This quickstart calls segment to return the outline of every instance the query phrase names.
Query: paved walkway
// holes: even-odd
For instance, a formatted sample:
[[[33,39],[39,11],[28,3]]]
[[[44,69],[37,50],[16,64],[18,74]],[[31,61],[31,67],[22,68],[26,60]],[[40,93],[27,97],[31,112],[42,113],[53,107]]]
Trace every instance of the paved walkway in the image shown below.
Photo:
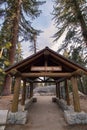
[[[63,113],[57,105],[56,103],[52,103],[52,97],[50,96],[38,96],[37,99],[37,103],[35,103],[30,107],[29,112],[28,119],[29,117],[28,122],[26,125],[21,125],[23,126],[19,125],[11,126],[11,125],[6,128],[6,130],[87,130],[87,125],[85,126],[81,125],[75,126],[69,126],[65,121],[63,115]]]

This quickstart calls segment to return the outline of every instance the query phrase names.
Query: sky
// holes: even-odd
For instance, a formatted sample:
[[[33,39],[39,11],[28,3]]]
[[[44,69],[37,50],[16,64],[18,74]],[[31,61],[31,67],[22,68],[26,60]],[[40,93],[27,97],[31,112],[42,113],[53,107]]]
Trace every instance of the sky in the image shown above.
[[[52,21],[53,15],[51,14],[53,10],[53,3],[52,1],[54,0],[46,0],[46,3],[45,4],[40,6],[40,8],[42,11],[42,12],[39,17],[34,20],[32,24],[33,27],[35,28],[43,31],[43,33],[39,34],[41,35],[37,37],[37,46],[38,50],[40,50],[46,47],[47,46],[55,51],[57,51],[59,46],[62,42],[63,38],[61,38],[56,42],[54,44],[53,40],[54,40],[52,37],[55,33],[57,30],[54,24],[54,23],[53,19]],[[25,58],[30,55],[32,54],[29,49],[30,44],[29,41],[25,43],[22,43],[23,57]]]

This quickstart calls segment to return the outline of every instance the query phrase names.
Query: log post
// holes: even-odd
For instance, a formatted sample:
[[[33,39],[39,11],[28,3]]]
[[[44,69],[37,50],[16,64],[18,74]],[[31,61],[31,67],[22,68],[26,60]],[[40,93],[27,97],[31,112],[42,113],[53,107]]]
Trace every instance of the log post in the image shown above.
[[[75,112],[80,112],[81,111],[80,106],[79,96],[78,91],[77,81],[77,77],[76,76],[72,76],[74,77],[71,77],[72,85],[73,94],[73,98],[74,108]]]
[[[60,95],[61,93],[61,98],[64,99],[64,89],[62,85],[60,88],[60,93],[61,91]]]
[[[21,77],[17,76],[15,81],[14,92],[12,104],[11,112],[17,112],[18,111],[18,107],[19,95],[20,88],[21,82]]]
[[[58,83],[58,94],[60,100],[61,98],[60,87],[60,83]]]
[[[56,97],[59,97],[59,93],[58,90],[59,92],[58,87],[58,83],[56,83]]]
[[[33,96],[33,83],[30,83],[30,94],[29,98],[32,98]]]
[[[67,105],[70,105],[70,100],[69,93],[68,80],[66,78],[65,83],[65,92]]]
[[[25,105],[26,93],[26,80],[23,80],[23,85],[22,94],[21,105],[25,106],[23,105]]]

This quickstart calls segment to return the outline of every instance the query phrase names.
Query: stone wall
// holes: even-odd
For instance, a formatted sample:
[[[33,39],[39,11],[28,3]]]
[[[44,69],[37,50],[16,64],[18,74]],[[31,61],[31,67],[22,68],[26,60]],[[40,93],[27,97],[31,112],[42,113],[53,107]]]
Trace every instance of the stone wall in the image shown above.
[[[73,112],[73,106],[69,106],[67,105],[65,100],[61,99],[60,100],[57,98],[56,97],[56,102],[63,111],[66,110],[72,110]]]
[[[72,112],[68,110],[66,111],[64,111],[64,115],[65,119],[67,122],[67,123],[71,125],[76,124],[87,124],[87,113],[83,112],[78,113],[76,112]]]
[[[58,100],[60,99],[56,98],[56,102],[61,108],[64,112],[64,117],[67,123],[71,125],[78,124],[87,124],[87,113],[83,112],[74,112],[74,110],[73,106],[67,106],[66,102],[62,99]]]

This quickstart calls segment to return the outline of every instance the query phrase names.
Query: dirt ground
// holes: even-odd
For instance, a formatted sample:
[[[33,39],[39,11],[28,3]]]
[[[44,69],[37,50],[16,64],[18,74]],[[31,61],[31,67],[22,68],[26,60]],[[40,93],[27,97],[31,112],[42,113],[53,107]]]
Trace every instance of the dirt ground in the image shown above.
[[[31,105],[31,107],[29,109],[28,120],[27,124],[23,125],[11,125],[7,126],[6,130],[87,130],[87,125],[79,125],[69,126],[65,121],[63,115],[63,113],[56,103],[53,103],[52,100],[52,96],[38,96],[37,98],[37,102]]]
[[[13,95],[8,95],[10,96],[4,96],[0,97],[0,110],[6,110],[6,109],[10,110],[13,97]],[[87,95],[85,95],[81,93],[79,93],[80,101],[81,110],[86,112],[87,114]],[[71,93],[70,96],[71,104],[73,104],[73,98]]]
[[[84,93],[79,92],[80,103],[81,111],[85,111],[87,114],[87,95],[82,94]],[[72,106],[73,104],[73,97],[71,93],[70,95],[70,99]]]
[[[1,96],[0,99],[0,110],[10,110],[13,97],[13,95],[8,95],[10,96]]]

